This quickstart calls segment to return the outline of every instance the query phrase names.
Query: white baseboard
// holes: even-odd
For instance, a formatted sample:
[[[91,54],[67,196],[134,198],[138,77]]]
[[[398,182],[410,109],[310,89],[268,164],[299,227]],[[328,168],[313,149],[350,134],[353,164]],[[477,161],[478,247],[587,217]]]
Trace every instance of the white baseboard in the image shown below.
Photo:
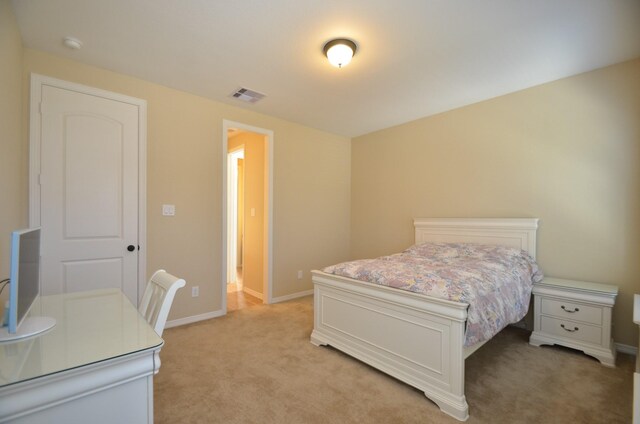
[[[277,297],[272,298],[272,303],[278,303],[298,298],[303,297],[310,295],[313,295],[314,291],[315,290],[311,289],[309,290],[295,293],[288,295]]]
[[[614,343],[617,352],[638,356],[638,347],[623,344],[619,343]]]
[[[164,328],[170,328],[188,324],[219,317],[224,315],[224,311],[220,310],[210,312],[193,316],[167,321]]]
[[[242,291],[248,294],[261,300],[263,299],[263,294],[253,290],[247,287],[243,287]]]
[[[198,315],[167,321],[164,328],[170,328],[206,320],[223,316],[225,314],[222,310],[218,310]],[[310,295],[315,291],[309,290],[292,294],[275,298],[272,298],[272,303],[278,303]],[[262,294],[259,293],[245,287],[243,290],[247,293],[255,297],[262,299]]]

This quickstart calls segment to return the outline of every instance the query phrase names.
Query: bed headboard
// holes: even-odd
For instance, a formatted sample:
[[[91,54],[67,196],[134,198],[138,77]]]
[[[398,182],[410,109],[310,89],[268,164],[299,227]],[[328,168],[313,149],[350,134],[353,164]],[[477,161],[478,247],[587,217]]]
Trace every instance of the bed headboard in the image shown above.
[[[529,252],[535,260],[536,256],[536,235],[538,224],[538,218],[415,218],[414,222],[415,232],[415,243],[421,243],[429,241],[438,242],[456,242],[479,243],[502,245],[520,248]]]

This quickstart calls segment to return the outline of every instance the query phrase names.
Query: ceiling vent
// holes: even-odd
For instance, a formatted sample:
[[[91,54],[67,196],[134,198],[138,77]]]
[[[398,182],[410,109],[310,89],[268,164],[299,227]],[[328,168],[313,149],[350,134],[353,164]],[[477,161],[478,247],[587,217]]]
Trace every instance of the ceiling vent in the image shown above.
[[[231,94],[231,96],[239,100],[250,103],[256,103],[267,95],[255,91],[244,88],[240,88]]]

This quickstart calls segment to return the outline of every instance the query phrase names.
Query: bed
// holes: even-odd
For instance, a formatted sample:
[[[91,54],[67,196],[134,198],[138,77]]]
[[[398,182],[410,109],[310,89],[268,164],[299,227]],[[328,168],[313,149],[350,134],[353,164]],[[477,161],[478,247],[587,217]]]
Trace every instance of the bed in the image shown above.
[[[361,281],[319,271],[311,271],[314,288],[314,326],[310,342],[317,346],[329,345],[386,373],[420,390],[444,412],[461,421],[468,419],[468,406],[464,393],[465,359],[484,344],[480,343],[465,347],[465,332],[468,304],[451,301]],[[483,219],[432,218],[414,220],[415,243],[434,242],[476,243],[515,247],[525,250],[535,259],[538,219],[531,218]]]

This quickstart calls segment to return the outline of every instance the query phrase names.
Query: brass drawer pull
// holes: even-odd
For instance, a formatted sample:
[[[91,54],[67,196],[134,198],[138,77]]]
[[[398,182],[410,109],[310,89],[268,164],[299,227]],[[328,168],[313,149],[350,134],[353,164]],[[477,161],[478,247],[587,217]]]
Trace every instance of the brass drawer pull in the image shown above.
[[[579,328],[578,327],[574,327],[573,331],[572,329],[570,329],[566,328],[564,324],[561,324],[561,327],[566,331],[571,332],[575,332],[579,330]]]
[[[580,309],[576,307],[574,310],[570,310],[566,309],[567,308],[563,305],[562,304],[561,309],[562,309],[566,312],[571,313],[579,312]]]

